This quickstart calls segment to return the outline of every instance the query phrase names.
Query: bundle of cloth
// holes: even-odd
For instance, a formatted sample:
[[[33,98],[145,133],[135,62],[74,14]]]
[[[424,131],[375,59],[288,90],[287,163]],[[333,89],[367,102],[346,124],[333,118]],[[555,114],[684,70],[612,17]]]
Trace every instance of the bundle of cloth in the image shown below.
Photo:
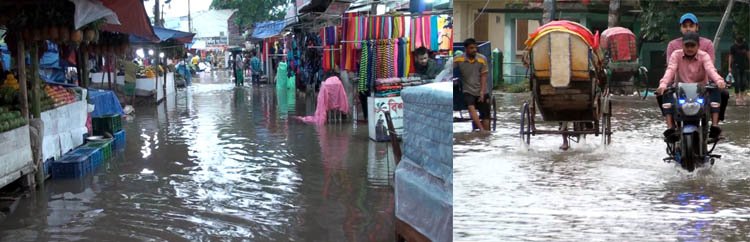
[[[296,117],[296,118],[304,122],[319,125],[321,125],[325,123],[327,119],[327,112],[333,110],[337,110],[345,114],[349,114],[349,104],[345,89],[340,79],[336,76],[332,76],[325,80],[322,84],[317,100],[317,107],[314,116]]]
[[[582,25],[578,23],[570,21],[564,20],[558,21],[552,21],[544,25],[537,28],[534,32],[530,34],[528,39],[526,40],[525,44],[527,48],[531,48],[540,38],[552,32],[560,31],[569,33],[578,36],[586,42],[590,46],[595,50],[597,50],[599,45],[599,33],[597,30],[596,34],[592,34],[592,32]]]
[[[391,97],[400,96],[401,91],[403,86],[400,78],[385,78],[381,79],[377,79],[375,85],[375,97]]]
[[[418,78],[402,78],[401,80],[401,84],[403,87],[407,87],[423,85],[426,82]]]

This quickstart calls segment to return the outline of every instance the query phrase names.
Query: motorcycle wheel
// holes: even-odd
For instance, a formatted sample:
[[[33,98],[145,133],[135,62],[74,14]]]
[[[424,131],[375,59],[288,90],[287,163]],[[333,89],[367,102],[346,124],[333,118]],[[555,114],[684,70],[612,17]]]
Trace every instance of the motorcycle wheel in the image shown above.
[[[681,163],[684,169],[685,169],[689,172],[693,172],[695,169],[697,164],[703,160],[697,160],[701,157],[697,154],[699,153],[699,149],[698,144],[698,137],[696,137],[696,133],[691,133],[689,134],[683,135],[682,144],[683,142],[683,147],[682,154],[683,154]]]

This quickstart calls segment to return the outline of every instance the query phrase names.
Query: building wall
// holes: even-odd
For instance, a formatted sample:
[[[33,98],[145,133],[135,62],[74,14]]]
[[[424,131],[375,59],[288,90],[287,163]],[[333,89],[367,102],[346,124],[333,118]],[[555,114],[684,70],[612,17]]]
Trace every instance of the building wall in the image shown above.
[[[242,35],[242,30],[238,24],[236,24],[236,19],[238,15],[237,16],[236,12],[229,17],[227,21],[228,29],[229,45],[233,45],[242,46],[244,45],[244,39]]]

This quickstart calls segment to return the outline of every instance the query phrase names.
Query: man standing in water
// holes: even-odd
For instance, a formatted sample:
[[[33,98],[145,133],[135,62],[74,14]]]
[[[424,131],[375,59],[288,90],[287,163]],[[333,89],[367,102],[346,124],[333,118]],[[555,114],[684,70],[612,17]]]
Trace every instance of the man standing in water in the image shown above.
[[[745,105],[745,100],[744,98],[748,83],[748,62],[750,62],[750,52],[748,52],[748,46],[745,42],[743,36],[736,36],[735,39],[735,44],[731,48],[729,58],[729,65],[728,69],[734,78],[735,82],[735,97],[736,105]]]
[[[250,59],[250,63],[252,78],[252,83],[255,84],[260,85],[260,76],[262,72],[261,64],[260,60],[257,56],[257,54],[254,50],[252,53],[252,58]]]
[[[481,131],[488,131],[490,128],[490,113],[489,96],[487,88],[488,62],[486,57],[478,52],[478,46],[476,40],[470,38],[464,41],[465,53],[454,58],[454,64],[460,71],[464,97],[466,103],[468,107],[469,113],[475,126]]]

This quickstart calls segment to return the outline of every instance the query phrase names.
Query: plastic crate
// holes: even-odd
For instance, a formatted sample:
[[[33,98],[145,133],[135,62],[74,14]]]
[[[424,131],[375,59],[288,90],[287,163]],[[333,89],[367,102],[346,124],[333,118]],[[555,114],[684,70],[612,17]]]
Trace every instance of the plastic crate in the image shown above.
[[[86,156],[80,155],[67,155],[58,160],[52,162],[52,177],[56,179],[61,178],[74,178],[84,176],[90,168],[89,160]]]
[[[86,147],[99,148],[101,151],[103,156],[102,158],[103,160],[107,160],[111,158],[112,156],[113,149],[112,145],[114,140],[112,139],[108,139],[110,140],[100,141],[90,141],[84,146]]]
[[[88,171],[92,171],[102,163],[103,159],[103,153],[102,153],[100,148],[91,147],[87,147],[83,146],[85,147],[80,147],[73,151],[72,154],[77,155],[81,155],[85,156],[89,159],[89,163],[90,167],[89,167]]]
[[[49,176],[52,176],[53,166],[54,158],[49,158],[51,159],[48,159],[43,162],[43,172],[45,179]]]
[[[108,115],[110,116],[92,117],[92,126],[94,135],[103,135],[106,131],[106,133],[113,134],[118,131],[122,130],[122,117],[119,115]]]
[[[124,149],[126,144],[126,134],[124,130],[122,130],[117,132],[116,132],[114,136],[114,148],[118,150]]]

